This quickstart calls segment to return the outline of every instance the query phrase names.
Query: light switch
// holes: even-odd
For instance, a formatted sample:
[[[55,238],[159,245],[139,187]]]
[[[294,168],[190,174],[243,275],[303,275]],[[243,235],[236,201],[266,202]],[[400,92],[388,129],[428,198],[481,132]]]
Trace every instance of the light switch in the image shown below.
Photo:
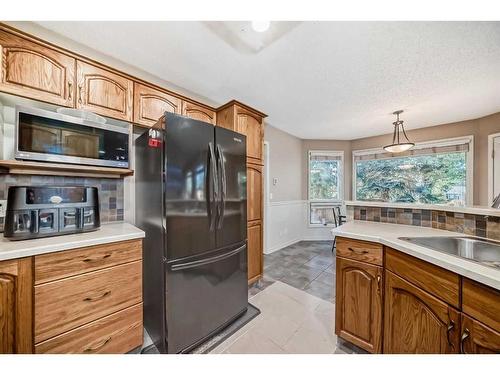
[[[274,187],[276,184],[277,186],[278,180],[277,178],[273,178],[273,183]]]

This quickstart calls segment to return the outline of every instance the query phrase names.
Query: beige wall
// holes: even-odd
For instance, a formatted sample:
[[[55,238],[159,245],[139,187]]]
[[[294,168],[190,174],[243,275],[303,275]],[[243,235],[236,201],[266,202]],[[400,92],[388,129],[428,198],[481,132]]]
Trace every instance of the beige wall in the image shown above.
[[[446,124],[412,130],[407,131],[408,136],[412,142],[419,142],[442,139],[472,135],[474,136],[474,149],[473,204],[478,205],[489,205],[488,198],[488,135],[494,133],[500,132],[500,112],[482,118],[454,123]],[[351,141],[352,151],[357,150],[375,148],[391,143],[392,139],[392,134],[386,134],[386,135],[364,138]]]
[[[335,151],[344,151],[344,199],[351,200],[351,184],[352,164],[351,145],[351,141],[325,140],[302,140],[302,154],[303,172],[301,177],[302,195],[302,200],[308,200],[308,151],[318,150]]]
[[[307,200],[308,182],[307,176],[308,166],[307,154],[309,150],[344,151],[345,168],[344,175],[344,199],[351,200],[352,186],[352,151],[380,147],[392,141],[392,134],[357,139],[350,141],[324,140],[301,140],[271,126],[267,126],[265,139],[270,141],[270,162],[271,178],[278,177],[278,185],[270,187],[274,201],[297,200]],[[415,142],[419,142],[474,135],[474,148],[473,205],[489,205],[488,192],[488,135],[495,133],[500,133],[500,112],[477,119],[411,130],[407,131],[409,138]],[[295,182],[300,180],[300,184]]]
[[[302,140],[269,125],[265,126],[265,141],[269,142],[269,172],[270,176],[269,187],[272,197],[271,201],[290,201],[302,199],[301,181],[303,173],[302,160]],[[273,178],[277,178],[277,184],[273,186]]]

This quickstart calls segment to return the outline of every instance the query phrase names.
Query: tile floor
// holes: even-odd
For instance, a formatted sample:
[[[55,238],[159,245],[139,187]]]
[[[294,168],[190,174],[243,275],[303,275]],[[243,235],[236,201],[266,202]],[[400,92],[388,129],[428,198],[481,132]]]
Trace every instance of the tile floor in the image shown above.
[[[212,351],[213,354],[328,354],[363,353],[363,351],[340,339],[334,334],[335,306],[334,302],[335,292],[335,258],[331,251],[332,241],[302,241],[264,257],[264,278],[249,289],[249,301],[261,310],[261,314],[226,340]]]
[[[335,257],[331,250],[332,246],[332,241],[302,241],[265,256],[264,259],[264,275],[266,279],[278,280],[327,301],[333,302],[335,295]]]
[[[213,350],[211,354],[334,354],[356,353],[361,352],[338,339],[334,333],[334,317],[335,305],[331,302],[322,299],[277,280],[255,295],[250,298],[250,302],[261,310],[261,314]]]

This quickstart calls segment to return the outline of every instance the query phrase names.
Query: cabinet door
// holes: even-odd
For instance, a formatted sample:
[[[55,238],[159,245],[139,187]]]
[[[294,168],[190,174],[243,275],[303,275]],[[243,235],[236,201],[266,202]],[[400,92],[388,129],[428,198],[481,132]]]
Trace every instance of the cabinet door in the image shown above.
[[[78,84],[77,93],[77,108],[88,110],[106,116],[127,121],[132,121],[133,101],[133,82],[122,76],[81,61],[77,61],[77,80]]]
[[[182,115],[192,118],[196,120],[203,121],[215,125],[216,123],[216,115],[215,111],[209,109],[198,105],[193,103],[187,102],[184,101],[182,105]]]
[[[181,113],[181,100],[174,96],[168,94],[164,92],[135,82],[134,87],[134,123],[146,126],[153,126],[165,112],[169,112],[179,114]]]
[[[247,221],[250,222],[262,219],[262,209],[263,189],[263,185],[262,166],[250,164],[247,164]]]
[[[248,239],[248,277],[249,283],[256,281],[260,277],[262,273],[262,259],[263,255],[262,238],[262,226],[260,222],[257,222],[248,227],[247,231]]]
[[[236,107],[236,131],[247,136],[247,161],[252,163],[263,164],[263,131],[262,118],[254,114],[249,111],[239,107]]]
[[[385,309],[384,332],[384,353],[401,353],[436,354],[459,353],[459,312],[447,304],[389,271],[385,270]]]
[[[337,257],[336,262],[336,314],[335,333],[339,336],[372,353],[381,353],[382,345],[382,310],[383,292],[382,267],[348,259]]]
[[[1,71],[0,90],[9,93],[63,106],[74,106],[75,90],[75,59],[52,49],[0,30]]]
[[[32,275],[31,258],[23,258],[19,259],[0,262],[0,354],[27,353],[32,353],[33,348],[32,329]]]
[[[462,321],[460,352],[464,354],[500,354],[500,333],[494,330],[462,313],[461,315]]]

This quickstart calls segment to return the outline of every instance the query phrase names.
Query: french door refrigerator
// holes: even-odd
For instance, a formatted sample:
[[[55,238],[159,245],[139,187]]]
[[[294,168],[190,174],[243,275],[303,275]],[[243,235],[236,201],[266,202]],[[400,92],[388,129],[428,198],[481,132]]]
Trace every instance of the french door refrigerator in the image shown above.
[[[136,223],[145,232],[143,262],[144,325],[159,351],[165,353],[180,353],[189,351],[226,326],[247,311],[247,243],[246,140],[245,136],[210,124],[174,114],[166,113],[164,117],[152,128],[137,138],[135,157]]]

